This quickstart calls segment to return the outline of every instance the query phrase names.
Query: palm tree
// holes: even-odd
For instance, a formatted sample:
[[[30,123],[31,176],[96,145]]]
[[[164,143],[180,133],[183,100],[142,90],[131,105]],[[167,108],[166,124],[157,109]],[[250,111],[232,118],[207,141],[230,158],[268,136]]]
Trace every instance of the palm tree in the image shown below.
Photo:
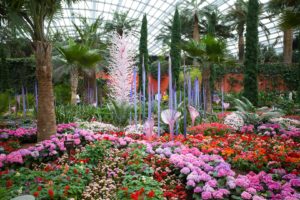
[[[128,17],[128,13],[129,12],[125,13],[114,12],[112,20],[106,22],[105,27],[104,27],[106,32],[111,32],[116,31],[121,37],[125,31],[126,32],[135,31],[135,30],[138,26],[138,20],[136,19],[129,19]]]
[[[294,12],[297,10],[297,6],[299,3],[299,1],[281,0],[270,0],[268,4],[268,11],[274,14],[278,15],[282,14],[281,17],[285,23],[282,24],[288,25],[284,28],[283,33],[283,39],[284,47],[283,51],[284,63],[288,64],[292,63],[292,54],[293,48],[292,50],[293,40],[293,30],[297,25],[295,26],[291,24],[295,24],[295,23],[299,25],[299,9],[298,11],[298,18],[295,16],[297,16],[297,12]],[[288,24],[292,25],[293,26],[289,26]]]
[[[199,9],[200,5],[204,2],[206,1],[202,0],[185,0],[182,5],[183,5],[182,13],[186,13],[185,14],[189,13],[192,15],[186,15],[192,19],[193,21],[193,31],[192,35],[193,40],[198,41],[200,40],[199,22],[199,13],[200,15]]]
[[[199,30],[199,34],[208,34],[210,28],[214,28],[216,37],[224,38],[224,39],[234,36],[230,32],[230,26],[224,25],[225,18],[216,8],[207,6],[202,9],[198,11],[198,16],[203,18],[198,25]],[[181,33],[183,40],[192,39],[195,34],[193,29],[190,28],[195,26],[193,19],[190,16],[191,11],[187,9],[183,9],[180,15],[181,29]],[[164,46],[170,46],[171,36],[171,31],[173,20],[171,17],[168,21],[163,23],[163,27],[160,33],[156,38],[157,41],[161,41]]]
[[[54,101],[52,79],[52,65],[51,61],[52,45],[47,39],[47,35],[45,33],[46,28],[50,26],[45,25],[46,21],[50,24],[54,16],[62,7],[62,3],[65,2],[69,5],[78,0],[42,0],[44,1],[36,0],[4,0],[0,2],[0,8],[1,16],[6,16],[10,23],[12,24],[22,32],[30,36],[33,46],[36,62],[36,74],[38,82],[38,100],[37,123],[38,141],[49,139],[51,135],[56,134],[56,120],[54,108]]]
[[[89,69],[95,67],[95,66],[101,59],[101,57],[98,50],[96,49],[90,49],[86,46],[79,44],[75,43],[75,41],[71,40],[69,40],[69,44],[64,46],[58,46],[57,49],[60,55],[57,59],[59,62],[60,60],[62,64],[55,68],[54,73],[55,77],[58,78],[62,76],[64,74],[70,74],[71,99],[71,104],[76,104],[76,97],[78,85],[79,74],[79,70]]]
[[[248,9],[248,1],[246,0],[237,0],[233,7],[230,9],[227,15],[227,21],[228,21],[232,22],[231,26],[237,31],[238,39],[238,58],[240,63],[243,63],[244,59],[245,45],[244,35]],[[267,28],[263,23],[259,22],[259,26],[263,29],[266,36],[268,39],[269,31]],[[262,16],[263,10],[263,6],[264,5],[260,4],[259,12],[261,17],[260,18],[260,19],[264,19],[270,17],[268,16]]]
[[[224,24],[226,19],[224,15],[215,7],[211,6],[205,6],[200,12],[204,19],[200,22],[205,26],[205,30],[204,33],[209,34],[214,37],[225,39],[232,37],[234,36],[231,33],[230,26]]]
[[[87,19],[84,17],[82,17],[80,15],[79,19],[81,23],[81,26],[76,25],[73,21],[74,26],[78,35],[78,42],[84,46],[85,46],[90,49],[99,49],[99,54],[100,52],[104,55],[103,48],[107,47],[106,46],[105,44],[101,42],[100,37],[101,33],[99,32],[99,28],[101,25],[101,19],[99,16],[93,23],[89,23]],[[96,74],[96,65],[93,66],[93,67],[83,70],[84,86],[84,102],[87,104],[94,104],[96,100],[96,89],[97,85]]]
[[[199,41],[197,41],[191,40],[183,45],[182,49],[187,52],[189,56],[200,61],[203,65],[203,76],[202,74],[203,79],[202,81],[204,88],[205,92],[206,112],[212,113],[212,98],[210,83],[211,69],[213,64],[221,63],[225,62],[225,52],[226,46],[224,42],[209,35],[208,35],[204,37]]]
[[[156,38],[157,41],[161,41],[163,45],[169,47],[171,42],[171,36],[173,20],[173,16],[169,16],[171,17],[165,22],[163,22],[163,27],[159,34]],[[193,36],[193,30],[190,28],[193,26],[193,22],[185,13],[181,13],[179,17],[180,17],[181,28],[181,32],[182,38],[189,39],[191,39]],[[201,28],[202,30],[202,25]]]

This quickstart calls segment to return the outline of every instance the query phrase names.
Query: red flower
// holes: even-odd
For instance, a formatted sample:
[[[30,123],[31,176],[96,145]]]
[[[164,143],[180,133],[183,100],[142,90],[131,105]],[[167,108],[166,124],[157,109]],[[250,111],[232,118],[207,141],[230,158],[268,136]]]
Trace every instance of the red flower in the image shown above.
[[[64,187],[66,188],[65,189],[66,191],[70,189],[70,186],[68,185]]]
[[[54,193],[52,189],[50,189],[49,188],[48,193],[51,199],[54,197]]]
[[[73,169],[73,172],[76,174],[78,174],[78,170],[76,169],[77,168]]]
[[[86,175],[87,174],[89,173],[89,169],[88,167],[85,171]]]
[[[9,188],[13,185],[13,184],[12,180],[7,180],[6,183],[6,187]]]
[[[34,197],[38,197],[39,195],[39,191],[38,193],[37,191],[33,193],[33,195]]]
[[[146,195],[150,198],[151,198],[155,196],[155,192],[152,190]]]
[[[40,191],[42,190],[42,187],[40,186],[38,186],[37,190]]]

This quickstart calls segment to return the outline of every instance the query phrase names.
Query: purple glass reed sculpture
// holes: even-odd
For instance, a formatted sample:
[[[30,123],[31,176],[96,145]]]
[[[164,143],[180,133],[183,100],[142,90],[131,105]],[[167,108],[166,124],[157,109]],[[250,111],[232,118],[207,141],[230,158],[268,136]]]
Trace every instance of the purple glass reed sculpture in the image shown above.
[[[169,109],[173,109],[173,100],[172,96],[173,98],[172,89],[172,71],[171,62],[171,58],[169,54],[169,60],[168,58],[169,66],[168,70],[169,80]]]
[[[174,89],[174,93],[173,91],[174,95],[174,107],[176,111],[178,107],[177,102],[177,94],[175,86]],[[175,130],[175,134],[178,135],[178,129],[179,125],[177,119],[175,122],[176,129]]]
[[[151,86],[149,81],[148,83],[148,121],[151,117],[151,106],[152,102],[151,93]],[[150,77],[149,78],[150,80]]]
[[[224,112],[224,89],[222,84],[221,89],[221,95],[222,95],[221,99],[222,111],[222,115]]]
[[[203,112],[204,110],[203,114],[205,118],[206,116],[206,95],[205,91],[206,92],[203,84],[203,90],[202,88],[203,96]]]
[[[183,133],[185,138],[186,138],[186,131],[187,125],[186,110],[186,99],[185,101],[186,95],[186,70],[185,59],[184,61],[184,86],[183,97],[184,113],[184,128],[183,132],[185,133]]]
[[[191,90],[192,92],[191,85],[191,78],[189,73],[188,78],[188,105],[191,105],[192,101],[191,103]]]
[[[25,93],[25,89],[23,85],[22,86],[22,97],[23,111],[23,117],[26,117],[26,102]]]
[[[158,79],[157,77],[158,83],[158,131],[157,133],[159,137],[160,135],[160,108],[161,96],[160,89],[161,75],[160,62],[158,62]]]
[[[97,82],[96,80],[95,87],[95,107],[98,107],[98,87]]]
[[[143,109],[142,118],[144,122],[145,119],[145,111],[146,107],[145,109],[146,99],[146,72],[144,62],[144,57],[143,55],[142,70],[142,82],[143,86],[142,84],[143,96],[143,100],[142,111]]]
[[[133,73],[133,84],[134,100],[134,121],[136,127],[137,124],[137,104],[136,100],[137,102],[136,95],[136,69],[134,66]]]

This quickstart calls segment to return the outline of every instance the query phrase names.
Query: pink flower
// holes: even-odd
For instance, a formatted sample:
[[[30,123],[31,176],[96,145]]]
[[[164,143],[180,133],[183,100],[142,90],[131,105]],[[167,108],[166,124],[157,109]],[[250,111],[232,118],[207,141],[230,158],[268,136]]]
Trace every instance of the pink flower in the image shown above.
[[[201,187],[197,186],[194,190],[194,193],[201,193],[203,190]]]
[[[187,186],[195,187],[196,184],[195,183],[193,180],[188,180],[187,182]]]
[[[245,191],[241,194],[241,197],[244,199],[251,199],[252,197],[253,196],[249,193]]]
[[[266,200],[266,199],[260,196],[256,195],[254,197],[253,195],[253,200]]]
[[[217,199],[223,199],[223,192],[218,190],[216,191],[215,191],[212,193],[214,198]]]
[[[8,154],[6,160],[7,158],[7,162],[12,163],[18,163],[23,164],[23,160],[22,156],[19,151],[14,151],[16,152],[10,152],[12,153]]]
[[[290,182],[291,186],[296,187],[300,187],[300,179],[291,179]]]
[[[180,171],[182,174],[186,174],[190,173],[190,169],[187,167],[185,167],[180,170]]]
[[[202,196],[201,194],[202,199],[206,200],[207,199],[212,199],[212,193],[208,191],[206,191],[202,192]]]
[[[81,139],[74,139],[74,141],[75,145],[79,145],[81,141],[79,140]]]

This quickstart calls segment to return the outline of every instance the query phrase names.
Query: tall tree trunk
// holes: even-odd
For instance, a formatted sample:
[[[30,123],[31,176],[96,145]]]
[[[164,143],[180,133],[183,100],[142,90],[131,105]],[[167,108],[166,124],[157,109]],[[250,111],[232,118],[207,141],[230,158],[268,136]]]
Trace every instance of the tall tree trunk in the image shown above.
[[[286,29],[288,30],[284,30],[284,52],[283,50],[284,56],[283,54],[284,58],[284,62],[285,64],[289,64],[292,63],[292,54],[293,50],[292,52],[293,36],[293,30],[291,29]]]
[[[205,111],[208,113],[212,113],[212,98],[211,91],[210,76],[211,72],[210,69],[210,65],[208,64],[204,64],[203,71],[203,75],[202,79],[203,85],[205,92]]]
[[[96,69],[91,69],[88,73],[84,73],[84,85],[85,89],[84,102],[86,104],[94,104],[96,101]]]
[[[199,25],[199,20],[197,14],[194,14],[194,18],[193,31],[193,40],[198,41],[200,40]]]
[[[238,58],[240,63],[243,63],[244,61],[244,38],[243,34],[242,34],[238,36]]]
[[[77,67],[72,67],[70,74],[70,78],[71,94],[71,104],[76,105],[77,103],[77,94],[78,82],[78,78],[79,74],[78,69]]]
[[[193,39],[194,41],[198,41],[200,40],[199,25],[199,20],[197,14],[194,14],[194,18],[193,31]],[[194,58],[193,61],[193,65],[195,66],[199,66],[199,64],[197,60],[197,59]]]
[[[49,42],[34,41],[34,50],[36,61],[36,75],[38,83],[38,98],[37,123],[37,135],[38,141],[49,139],[51,135],[56,134],[56,120],[54,104],[54,100],[52,80],[52,65],[51,60],[52,46]]]

